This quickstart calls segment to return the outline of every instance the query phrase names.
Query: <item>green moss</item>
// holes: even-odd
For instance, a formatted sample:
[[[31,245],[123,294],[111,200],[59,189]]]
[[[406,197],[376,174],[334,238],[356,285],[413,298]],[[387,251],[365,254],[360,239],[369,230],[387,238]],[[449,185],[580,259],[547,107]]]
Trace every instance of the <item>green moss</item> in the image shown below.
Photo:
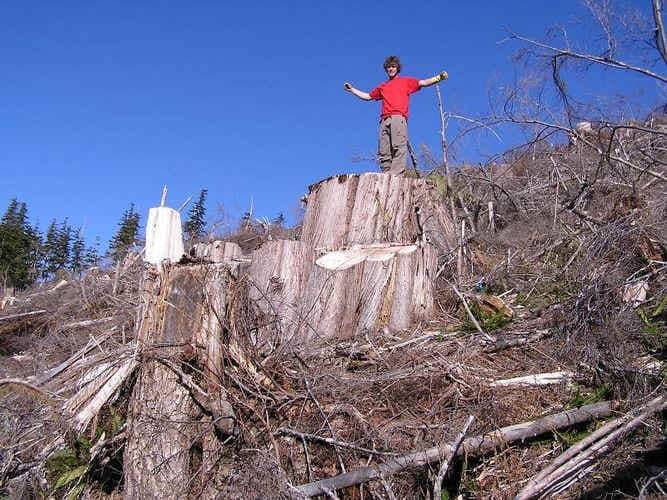
[[[123,425],[125,421],[123,417],[116,409],[112,407],[111,410],[110,427],[110,431],[111,435],[115,435],[120,430]]]
[[[493,331],[503,327],[511,321],[511,319],[501,312],[490,313],[480,308],[478,304],[472,303],[469,306],[471,311],[483,330],[488,331]],[[463,310],[462,330],[471,331],[475,331],[476,329],[473,323],[468,316],[464,308]]]
[[[67,471],[60,476],[54,485],[54,489],[56,490],[63,487],[68,485],[74,481],[81,479],[84,474],[88,471],[88,464],[84,465],[81,465],[73,469]]]
[[[574,393],[567,404],[568,407],[573,408],[579,407],[605,400],[610,396],[611,392],[610,387],[606,384],[590,389],[585,388],[577,385],[575,386]]]
[[[49,487],[49,497],[74,499],[78,497],[88,485],[94,485],[98,489],[110,494],[117,487],[122,478],[122,452],[115,453],[104,466],[91,469],[90,458],[91,441],[81,435],[72,445],[50,456],[46,463],[46,477]],[[112,437],[122,429],[125,421],[123,411],[113,406],[108,406],[99,414],[100,420],[96,429],[94,440],[96,442],[106,436]]]
[[[667,295],[666,295],[661,298],[661,299],[658,305],[654,310],[651,315],[652,317],[656,318],[662,315],[667,309]]]
[[[560,441],[568,448],[590,435],[592,431],[585,430],[579,431],[573,430],[561,432],[554,431],[555,437]]]
[[[60,477],[75,469],[82,464],[81,459],[73,449],[67,448],[54,454],[47,460],[46,465],[47,480],[55,485]]]
[[[661,298],[656,307],[652,308],[645,306],[636,308],[636,314],[643,323],[642,332],[651,336],[654,344],[656,340],[660,348],[664,349],[667,345],[667,295]]]
[[[472,474],[467,460],[464,460],[462,467],[461,476],[461,480],[458,493],[465,498],[473,497],[477,497],[480,490],[479,485]]]

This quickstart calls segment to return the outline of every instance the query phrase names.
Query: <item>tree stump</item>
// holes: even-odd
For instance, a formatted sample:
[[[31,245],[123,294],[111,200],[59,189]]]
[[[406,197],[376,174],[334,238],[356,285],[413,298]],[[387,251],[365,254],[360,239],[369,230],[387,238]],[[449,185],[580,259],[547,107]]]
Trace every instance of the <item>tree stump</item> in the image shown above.
[[[414,252],[404,255],[398,254],[386,261],[365,261],[341,271],[327,270],[315,264],[316,252],[305,243],[297,241],[275,241],[267,243],[254,252],[248,273],[251,283],[249,295],[269,319],[269,327],[263,330],[264,336],[273,338],[274,343],[295,341],[301,344],[306,340],[336,337],[346,338],[387,327],[397,331],[430,318],[433,308],[433,273],[437,265],[435,249],[429,245],[418,247]]]
[[[449,213],[441,200],[442,195],[424,179],[403,177],[380,173],[366,173],[358,175],[341,175],[329,178],[309,187],[301,240],[314,248],[336,249],[347,248],[354,244],[386,243],[384,242],[407,244],[423,241],[431,242],[441,254],[451,251],[456,245],[456,229]]]
[[[150,269],[144,275],[143,298],[143,316],[137,328],[137,339],[143,362],[134,388],[128,413],[128,435],[124,458],[125,498],[186,498],[190,492],[189,482],[182,479],[190,477],[193,461],[206,462],[207,455],[202,457],[203,445],[215,438],[215,432],[233,434],[235,419],[220,381],[222,373],[222,337],[227,304],[228,288],[233,278],[229,266],[217,265],[169,267],[160,272]],[[198,367],[193,374],[187,373],[187,365]]]
[[[423,179],[401,177],[387,174],[366,173],[359,175],[339,175],[310,186],[300,241],[269,242],[254,252],[248,274],[252,284],[250,295],[272,321],[274,335],[284,341],[334,337],[349,337],[386,327],[397,330],[406,328],[412,324],[430,318],[433,308],[433,282],[438,256],[449,252],[456,247],[457,237],[454,224],[436,189]],[[408,254],[397,253],[393,258],[382,261],[360,258],[357,264],[338,271],[323,269],[315,264],[315,260],[326,250],[344,250],[354,246],[409,245],[419,243],[418,251]]]
[[[228,263],[240,260],[243,258],[243,253],[239,245],[235,243],[217,240],[210,243],[201,243],[194,245],[190,253],[192,257],[203,261],[219,263],[227,262]]]

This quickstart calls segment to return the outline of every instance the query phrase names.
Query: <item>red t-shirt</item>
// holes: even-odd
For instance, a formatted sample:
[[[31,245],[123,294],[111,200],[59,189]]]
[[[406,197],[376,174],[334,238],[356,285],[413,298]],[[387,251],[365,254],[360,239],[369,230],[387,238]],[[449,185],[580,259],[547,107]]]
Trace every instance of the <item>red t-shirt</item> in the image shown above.
[[[419,81],[415,78],[397,76],[381,84],[369,93],[370,97],[375,100],[382,100],[381,120],[392,115],[403,115],[407,121],[408,116],[409,100],[409,95],[420,90]]]

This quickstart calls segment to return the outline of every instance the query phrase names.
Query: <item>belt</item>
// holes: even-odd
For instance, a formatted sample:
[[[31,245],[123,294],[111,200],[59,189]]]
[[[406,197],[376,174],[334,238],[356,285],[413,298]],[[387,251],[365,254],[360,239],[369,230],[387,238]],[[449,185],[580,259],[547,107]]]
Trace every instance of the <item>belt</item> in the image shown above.
[[[395,116],[399,116],[405,118],[406,120],[407,122],[407,117],[406,119],[402,114],[398,113],[396,114],[394,114],[383,117],[380,118],[380,122],[384,121],[385,120]]]

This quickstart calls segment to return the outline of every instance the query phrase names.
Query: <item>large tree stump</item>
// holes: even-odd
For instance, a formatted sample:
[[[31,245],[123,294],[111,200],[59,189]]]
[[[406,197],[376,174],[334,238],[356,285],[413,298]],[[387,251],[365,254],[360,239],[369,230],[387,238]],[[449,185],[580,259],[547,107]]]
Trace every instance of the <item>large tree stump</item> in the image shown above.
[[[313,248],[340,249],[356,244],[382,243],[387,242],[407,244],[425,240],[434,244],[442,254],[450,251],[456,246],[456,230],[450,214],[440,199],[441,195],[426,180],[378,173],[366,173],[359,175],[339,175],[310,186],[302,232],[301,240]]]
[[[376,331],[386,327],[397,330],[430,318],[433,306],[433,279],[431,275],[437,265],[435,249],[429,245],[419,247],[410,254],[396,256],[386,261],[364,261],[344,270],[334,271],[322,268],[314,264],[317,254],[307,243],[295,241],[274,241],[267,243],[253,253],[248,275],[252,283],[249,294],[269,319],[274,328],[264,328],[265,335],[276,334],[275,342],[302,341],[315,338],[350,337],[368,331]]]
[[[143,317],[138,327],[137,339],[143,362],[132,396],[128,414],[128,435],[124,458],[125,498],[186,498],[193,483],[183,479],[191,477],[195,461],[211,468],[215,459],[212,453],[202,456],[202,449],[208,448],[216,433],[234,433],[234,416],[219,380],[223,371],[221,345],[227,304],[227,290],[232,277],[228,266],[218,264],[209,266],[170,267],[158,273],[152,268],[145,275]],[[184,370],[185,361],[195,365],[202,374],[196,382]]]
[[[408,178],[386,174],[367,173],[359,175],[339,175],[310,186],[300,242],[269,242],[254,252],[248,273],[253,285],[250,296],[257,302],[264,313],[273,318],[279,336],[283,341],[336,336],[348,337],[387,327],[398,330],[430,318],[433,309],[434,279],[438,256],[451,251],[455,247],[457,238],[455,226],[436,189],[423,179]],[[328,250],[344,250],[354,246],[408,245],[419,243],[418,251],[407,254],[397,253],[393,258],[383,261],[357,259],[356,265],[339,270],[322,269],[314,264],[315,259]]]
[[[269,241],[252,253],[252,262],[248,269],[249,284],[248,289],[249,298],[258,306],[264,317],[260,324],[264,326],[260,331],[261,341],[270,343],[272,347],[280,343],[285,343],[295,339],[303,339],[309,329],[308,320],[308,301],[304,294],[308,280],[313,269],[315,257],[315,251],[303,242],[288,240]]]

